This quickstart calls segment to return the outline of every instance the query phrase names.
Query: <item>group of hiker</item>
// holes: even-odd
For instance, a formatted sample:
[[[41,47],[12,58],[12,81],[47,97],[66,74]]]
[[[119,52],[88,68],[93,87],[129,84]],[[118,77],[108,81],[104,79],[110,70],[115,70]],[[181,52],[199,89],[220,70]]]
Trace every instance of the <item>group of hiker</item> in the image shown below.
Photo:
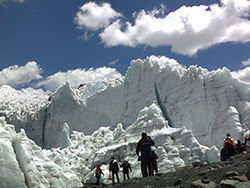
[[[144,132],[141,134],[141,138],[137,144],[136,151],[136,153],[138,157],[138,161],[141,161],[141,169],[142,175],[143,177],[152,176],[156,173],[158,173],[157,161],[158,157],[154,150],[150,149],[152,148],[150,147],[155,145],[154,141]],[[113,155],[109,164],[109,166],[110,176],[111,174],[113,178],[109,177],[110,181],[111,179],[114,186],[115,182],[115,177],[116,175],[117,183],[120,183],[118,171],[119,173],[119,166],[123,168],[123,177],[125,182],[127,177],[130,180],[129,171],[132,172],[132,169],[130,163],[126,160],[125,159],[122,163],[118,163],[118,162]],[[104,175],[100,167],[100,163],[99,165],[98,163],[95,172],[96,180],[97,178],[96,184],[99,185],[100,181],[101,175]]]
[[[157,161],[158,157],[154,150],[150,147],[155,146],[155,145],[154,141],[144,132],[141,134],[141,138],[137,144],[136,151],[136,153],[138,157],[138,161],[141,161],[141,169],[142,175],[143,177],[152,176],[156,173],[158,173]],[[250,135],[249,133],[249,137],[245,137],[245,140],[243,144],[239,139],[236,143],[229,133],[227,133],[221,151],[221,161],[224,161],[237,154],[239,154],[245,151],[250,153]],[[121,163],[117,163],[119,162],[113,156],[109,164],[109,170],[112,177],[113,178],[109,177],[110,181],[111,179],[114,186],[115,182],[115,175],[118,183],[120,182],[118,173],[119,171],[119,166],[123,168],[123,177],[125,182],[127,177],[130,180],[129,171],[132,172],[132,170],[131,166],[129,162],[125,160]],[[99,185],[101,175],[104,175],[101,169],[99,164],[98,164],[95,172],[97,180],[95,184]]]
[[[221,150],[221,161],[225,161],[233,156],[241,153],[245,151],[248,152],[250,151],[250,134],[249,137],[245,137],[244,143],[243,143],[239,140],[238,139],[236,143],[232,137],[231,136],[229,132],[228,134],[227,132],[226,137],[224,140],[223,146]]]

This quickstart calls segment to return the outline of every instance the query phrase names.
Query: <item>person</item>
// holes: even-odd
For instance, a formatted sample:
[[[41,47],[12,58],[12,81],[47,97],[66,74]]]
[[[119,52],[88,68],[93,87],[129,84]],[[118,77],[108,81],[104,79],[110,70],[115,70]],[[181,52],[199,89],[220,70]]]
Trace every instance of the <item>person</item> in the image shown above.
[[[241,142],[240,140],[237,140],[237,144],[235,145],[236,151],[238,154],[239,154],[245,151],[245,147]]]
[[[118,163],[115,158],[116,157],[112,157],[112,158],[109,165],[109,171],[112,172],[112,182],[114,186],[115,182],[114,175],[116,175],[118,184],[119,182],[119,177],[118,173],[119,169]]]
[[[141,161],[142,173],[143,177],[147,177],[147,175],[152,176],[152,153],[151,146],[154,146],[155,144],[153,140],[144,132],[141,134],[141,138],[137,144],[136,150],[136,154],[139,156],[139,152],[141,152]]]
[[[245,142],[242,144],[245,146],[245,150],[247,153],[250,149],[250,146],[248,144],[249,138],[247,137],[245,137]]]
[[[236,152],[235,147],[234,140],[229,133],[228,134],[227,132],[226,137],[224,140],[223,147],[221,151],[221,161],[224,161],[228,159],[233,156],[235,156],[233,155],[238,153]]]
[[[97,179],[96,184],[96,185],[100,185],[100,181],[101,175],[105,175],[104,174],[101,169],[100,166],[100,164],[97,164],[97,167],[95,171],[95,175]]]
[[[248,137],[245,137],[245,142],[246,152],[250,152],[250,132]]]
[[[154,175],[154,171],[156,175],[158,173],[158,169],[157,162],[158,157],[154,150],[152,152],[152,175]]]
[[[129,162],[125,160],[124,160],[122,164],[119,166],[123,168],[123,173],[124,181],[126,181],[126,176],[127,174],[127,178],[130,179],[129,174],[129,169],[131,173],[132,171],[131,166]]]

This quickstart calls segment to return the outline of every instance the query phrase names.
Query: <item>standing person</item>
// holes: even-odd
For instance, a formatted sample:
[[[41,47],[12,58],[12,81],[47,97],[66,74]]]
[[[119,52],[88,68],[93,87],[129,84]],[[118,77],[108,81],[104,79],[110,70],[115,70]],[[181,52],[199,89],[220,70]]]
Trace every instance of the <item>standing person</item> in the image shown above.
[[[96,179],[97,177],[96,185],[100,185],[100,181],[101,175],[105,175],[104,174],[101,169],[100,166],[100,164],[97,164],[97,167],[95,171]]]
[[[250,132],[248,137],[245,137],[245,144],[246,152],[250,152]]]
[[[235,145],[236,149],[236,152],[239,154],[245,151],[245,147],[244,144],[242,144],[240,140],[237,140],[237,144]]]
[[[222,155],[221,160],[224,161],[228,159],[232,156],[237,153],[235,149],[235,144],[234,140],[228,132],[226,135],[226,137],[224,141],[223,148],[221,154]]]
[[[129,169],[131,173],[132,171],[132,170],[129,162],[125,160],[126,161],[123,161],[122,165],[119,166],[123,168],[123,173],[124,181],[126,181],[126,176],[127,174],[127,178],[130,179],[129,174]]]
[[[109,171],[113,172],[112,173],[112,180],[113,186],[115,184],[114,177],[114,175],[116,175],[118,184],[119,182],[119,178],[118,174],[119,168],[118,163],[115,158],[116,157],[112,157],[111,161],[109,165]]]
[[[158,173],[158,169],[157,162],[158,157],[154,150],[152,152],[152,175],[154,175],[154,170],[156,175]]]
[[[248,144],[249,138],[247,137],[245,137],[245,143],[244,141],[245,150],[246,152],[250,151],[250,146]]]
[[[139,157],[139,152],[141,152],[142,173],[143,177],[147,177],[147,175],[152,176],[152,153],[151,146],[154,146],[155,144],[153,140],[144,132],[141,135],[142,137],[137,144],[136,151],[136,153]],[[148,170],[148,174],[147,172]]]

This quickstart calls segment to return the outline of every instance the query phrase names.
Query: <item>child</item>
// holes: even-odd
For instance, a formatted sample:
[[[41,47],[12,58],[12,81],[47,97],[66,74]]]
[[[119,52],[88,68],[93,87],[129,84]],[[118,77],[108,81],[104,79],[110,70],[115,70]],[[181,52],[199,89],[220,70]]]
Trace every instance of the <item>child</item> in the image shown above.
[[[119,166],[123,168],[123,173],[124,181],[126,181],[126,176],[127,174],[127,178],[130,179],[129,174],[129,169],[132,173],[132,170],[129,162],[125,160],[126,161],[123,161],[122,165]]]
[[[100,185],[100,182],[101,174],[104,175],[104,174],[101,169],[100,166],[100,164],[97,164],[97,167],[95,171],[96,179],[97,177],[96,185]]]
[[[154,175],[154,171],[156,175],[158,173],[158,169],[157,162],[158,157],[154,150],[152,152],[152,175]]]

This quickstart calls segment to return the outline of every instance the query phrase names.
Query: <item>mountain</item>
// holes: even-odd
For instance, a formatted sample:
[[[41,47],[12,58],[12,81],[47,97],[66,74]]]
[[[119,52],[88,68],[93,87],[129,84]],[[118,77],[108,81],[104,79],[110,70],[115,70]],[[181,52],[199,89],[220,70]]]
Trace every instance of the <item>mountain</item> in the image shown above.
[[[209,163],[219,161],[219,151],[226,133],[230,133],[237,140],[242,140],[248,133],[250,125],[250,85],[233,78],[229,70],[225,68],[214,71],[209,71],[200,67],[192,66],[185,68],[174,60],[163,56],[159,57],[151,56],[143,60],[139,59],[132,61],[124,79],[118,79],[93,83],[83,83],[81,88],[72,88],[68,82],[50,95],[39,90],[29,89],[16,90],[8,86],[0,86],[0,116],[2,116],[0,134],[0,138],[5,139],[7,144],[0,145],[1,150],[5,157],[0,163],[3,168],[0,178],[1,187],[8,183],[7,178],[12,173],[19,173],[17,182],[23,181],[23,185],[30,187],[45,187],[50,184],[61,187],[81,187],[82,182],[94,182],[93,170],[97,164],[101,163],[105,176],[108,176],[108,163],[111,157],[115,156],[120,161],[129,160],[133,168],[132,178],[141,176],[139,162],[135,153],[135,148],[142,132],[147,132],[156,143],[156,153],[160,156],[158,163],[160,172],[170,172],[195,162]],[[7,168],[9,163],[15,164],[15,172],[9,172]],[[14,158],[9,159],[3,151],[8,151]],[[103,178],[104,183],[107,182],[107,178]]]

